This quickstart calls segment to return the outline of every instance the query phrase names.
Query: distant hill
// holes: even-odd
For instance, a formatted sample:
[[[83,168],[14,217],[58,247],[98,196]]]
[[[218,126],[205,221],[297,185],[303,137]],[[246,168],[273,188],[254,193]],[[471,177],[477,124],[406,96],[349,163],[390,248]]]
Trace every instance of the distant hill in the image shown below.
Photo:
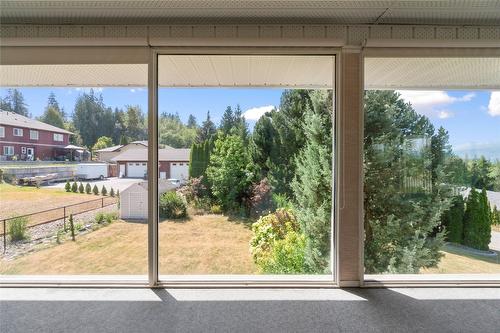
[[[461,145],[453,147],[453,151],[459,156],[463,158],[467,157],[470,159],[477,158],[484,155],[488,159],[493,160],[500,159],[500,141],[495,143],[474,143]]]

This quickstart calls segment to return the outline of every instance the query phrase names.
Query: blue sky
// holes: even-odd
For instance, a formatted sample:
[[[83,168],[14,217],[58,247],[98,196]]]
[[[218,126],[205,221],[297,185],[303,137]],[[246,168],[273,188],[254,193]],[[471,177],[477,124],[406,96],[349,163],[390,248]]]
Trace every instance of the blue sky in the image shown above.
[[[416,111],[429,117],[436,127],[442,126],[449,131],[451,144],[456,152],[463,156],[467,154],[471,157],[475,154],[486,154],[493,158],[500,158],[500,92],[482,91],[400,91],[402,97],[413,105]],[[186,121],[189,114],[194,114],[199,123],[205,118],[206,112],[210,111],[213,122],[218,123],[227,105],[234,106],[239,103],[247,118],[251,127],[262,113],[279,104],[282,89],[204,88],[166,88],[159,91],[159,112],[178,113],[182,120]],[[58,101],[68,114],[72,114],[76,98],[85,90],[81,88],[54,88],[25,88],[21,89],[29,109],[33,116],[38,116],[43,112],[49,93],[54,92]],[[147,90],[143,88],[105,88],[96,90],[102,94],[105,104],[113,108],[118,107],[122,108],[126,105],[139,105],[145,113],[147,109]],[[0,93],[2,97],[6,95],[6,88],[1,88]]]

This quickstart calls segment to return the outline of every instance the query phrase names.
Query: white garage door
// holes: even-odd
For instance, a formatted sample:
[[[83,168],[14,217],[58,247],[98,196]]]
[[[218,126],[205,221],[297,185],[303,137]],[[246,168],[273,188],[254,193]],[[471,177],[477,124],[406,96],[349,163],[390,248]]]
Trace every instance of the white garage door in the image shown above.
[[[175,162],[170,164],[170,178],[172,178],[182,180],[186,180],[188,179],[189,167],[187,162]]]
[[[147,170],[147,163],[143,162],[129,162],[127,165],[127,177],[134,178],[143,178]]]

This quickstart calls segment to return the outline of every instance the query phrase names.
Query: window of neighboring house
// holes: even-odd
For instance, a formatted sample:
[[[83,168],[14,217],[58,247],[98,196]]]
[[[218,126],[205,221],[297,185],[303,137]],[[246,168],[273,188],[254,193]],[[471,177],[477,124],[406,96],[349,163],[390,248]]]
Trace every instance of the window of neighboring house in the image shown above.
[[[14,128],[13,131],[13,135],[16,136],[23,136],[23,129],[18,128]]]
[[[30,130],[30,139],[33,140],[38,140],[39,138],[39,132],[36,130]]]
[[[21,154],[26,154],[26,147],[21,147]]]
[[[12,146],[4,146],[3,149],[3,154],[7,156],[11,156],[14,155],[14,147]]]
[[[63,134],[55,133],[54,133],[53,137],[54,141],[57,141],[62,142],[63,140]]]
[[[3,138],[5,137],[5,128],[0,126],[0,137]]]

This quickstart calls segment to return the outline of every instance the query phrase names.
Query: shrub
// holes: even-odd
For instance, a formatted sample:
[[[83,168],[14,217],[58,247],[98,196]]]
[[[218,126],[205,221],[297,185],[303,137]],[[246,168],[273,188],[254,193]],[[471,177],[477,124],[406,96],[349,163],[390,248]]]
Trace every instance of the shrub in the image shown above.
[[[76,181],[72,184],[71,190],[72,192],[77,193],[78,191],[78,185]]]
[[[111,188],[110,191],[110,196],[113,197],[115,196],[115,193],[113,188]]]
[[[95,195],[99,195],[99,190],[97,186],[95,185],[94,184],[93,190],[92,190],[94,194]]]
[[[3,183],[4,180],[3,177],[4,172],[3,169],[0,169],[0,183]]]
[[[305,256],[306,239],[304,235],[295,231],[290,231],[285,237],[284,239],[275,241],[269,257],[261,261],[261,268],[264,273],[273,274],[290,274],[303,273],[306,265]]]
[[[181,188],[180,188],[178,192],[182,194],[186,199],[189,203],[190,202],[196,201],[195,202],[205,195],[207,191],[206,187],[203,182],[203,176],[199,176],[201,177],[190,178],[186,184],[186,185]]]
[[[25,217],[19,217],[13,219],[9,221],[8,226],[8,232],[12,241],[17,241],[24,240],[28,238],[27,231],[28,219]]]
[[[491,237],[491,217],[485,189],[478,193],[473,187],[467,200],[466,209],[464,216],[464,245],[481,250],[488,250]]]
[[[187,216],[187,206],[182,197],[174,191],[170,191],[162,194],[160,198],[159,207],[159,213],[161,217],[166,218],[173,218],[171,219],[183,218]]]
[[[83,185],[80,181],[80,184],[78,188],[79,193],[83,194],[85,190]]]
[[[119,199],[120,196],[120,193],[119,188],[116,193],[116,195]]]
[[[105,220],[105,214],[103,212],[99,212],[97,213],[96,213],[94,218],[96,222],[100,224],[104,222]]]
[[[463,228],[464,206],[464,201],[462,196],[458,195],[452,199],[452,203],[448,211],[445,212],[442,217],[442,224],[446,227],[447,233],[447,241],[461,244],[463,241]]]
[[[71,185],[69,181],[67,181],[65,185],[65,188],[66,192],[71,192]]]
[[[69,219],[70,228],[72,240],[75,241],[75,228],[74,223],[73,216],[74,215],[70,214]]]
[[[107,190],[105,186],[103,185],[101,190],[101,194],[104,196],[108,195],[107,194]]]
[[[92,190],[91,186],[88,182],[85,187],[85,190],[86,194],[91,194]]]
[[[270,185],[266,177],[258,183],[252,185],[250,199],[250,216],[258,216],[265,215],[270,213],[272,208],[272,199],[271,201],[272,194]]]
[[[219,205],[212,205],[210,210],[211,210],[212,215],[213,214],[222,214],[222,207]]]
[[[255,263],[260,267],[263,272],[270,273],[302,273],[307,271],[305,260],[305,246],[306,242],[305,237],[300,231],[300,227],[293,213],[289,210],[284,209],[280,209],[273,213],[262,217],[252,225],[253,236],[250,242],[251,252]]]
[[[118,219],[118,213],[116,212],[105,213],[103,212],[99,212],[95,214],[94,220],[99,224],[105,223],[109,224]]]
[[[275,209],[285,209],[289,210],[293,209],[293,207],[291,201],[287,195],[285,194],[272,194],[272,199]]]

